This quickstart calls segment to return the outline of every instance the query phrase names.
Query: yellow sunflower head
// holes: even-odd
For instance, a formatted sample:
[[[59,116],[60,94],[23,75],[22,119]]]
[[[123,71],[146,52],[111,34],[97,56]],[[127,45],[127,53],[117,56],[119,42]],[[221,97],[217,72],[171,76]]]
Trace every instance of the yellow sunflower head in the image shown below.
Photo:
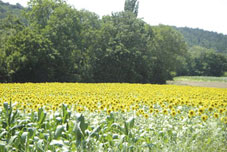
[[[207,115],[202,115],[201,117],[202,121],[206,122],[205,121],[209,118],[208,117]]]

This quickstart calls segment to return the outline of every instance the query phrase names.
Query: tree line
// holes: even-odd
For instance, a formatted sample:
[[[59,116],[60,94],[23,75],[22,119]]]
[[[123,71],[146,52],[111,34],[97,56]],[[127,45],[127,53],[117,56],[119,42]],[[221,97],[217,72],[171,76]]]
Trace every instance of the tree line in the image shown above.
[[[190,50],[185,41],[181,33],[169,26],[162,25],[156,26],[152,26],[137,17],[139,4],[137,0],[126,0],[125,3],[124,11],[105,16],[101,18],[94,13],[84,10],[77,10],[62,0],[30,0],[26,9],[21,17],[11,15],[1,20],[0,29],[0,81],[3,82],[118,82],[141,83],[164,83],[175,75],[187,74],[188,75],[198,74],[202,75],[206,74],[213,75],[217,75],[216,69],[220,69],[218,76],[223,74],[226,70],[227,59],[225,54],[218,53],[211,50],[207,51],[203,48],[195,49],[201,52],[204,56],[199,55]],[[221,64],[225,66],[213,66]]]

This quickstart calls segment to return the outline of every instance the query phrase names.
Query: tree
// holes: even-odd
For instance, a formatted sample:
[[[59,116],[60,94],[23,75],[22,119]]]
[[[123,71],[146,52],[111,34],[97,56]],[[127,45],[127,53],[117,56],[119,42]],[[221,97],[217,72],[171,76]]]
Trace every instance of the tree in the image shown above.
[[[107,16],[103,17],[101,27],[100,33],[98,38],[99,40],[99,48],[96,49],[95,55],[96,59],[94,65],[94,80],[98,82],[142,82],[144,83],[149,82],[147,74],[147,66],[145,63],[145,59],[147,55],[147,42],[152,38],[152,32],[149,33],[146,31],[145,24],[142,20],[136,18],[134,14],[130,12],[119,12],[121,13],[116,13],[111,16]]]
[[[48,23],[48,21],[50,17],[54,12],[55,9],[64,4],[66,5],[66,3],[62,0],[30,0],[28,3],[28,7],[27,11],[25,15],[30,25],[31,26],[35,27],[39,29],[43,29]]]
[[[88,59],[86,46],[83,45],[83,35],[82,30],[83,17],[80,17],[81,14],[63,1],[61,0],[32,0],[30,3],[30,11],[28,11],[27,16],[29,20],[30,25],[36,29],[46,38],[51,42],[54,49],[57,53],[57,55],[53,63],[54,67],[53,68],[54,74],[53,81],[82,81],[85,75],[83,72],[88,69],[86,68]],[[85,31],[88,29],[83,29]]]
[[[150,46],[150,47],[152,51],[152,60],[151,58],[152,65],[152,83],[166,83],[166,80],[171,79],[171,73],[176,71],[178,64],[180,64],[180,60],[178,60],[180,56],[183,56],[186,52],[186,44],[181,34],[172,28],[168,26],[160,25],[161,26],[153,27],[153,28],[155,36],[154,37],[153,41],[151,41]]]
[[[80,10],[82,11],[78,11],[78,19],[80,22],[81,27],[80,34],[80,41],[78,44],[78,46],[81,51],[81,59],[78,65],[80,68],[79,70],[78,68],[80,75],[80,81],[85,82],[94,82],[93,75],[94,77],[94,68],[93,68],[95,60],[96,60],[95,51],[96,50],[99,48],[98,37],[100,36],[101,22],[98,15],[85,10]]]
[[[198,76],[196,75],[203,76],[222,76],[227,69],[227,59],[225,54],[216,52],[212,49],[208,49],[203,47],[198,46],[194,46],[189,49],[189,53],[187,59],[187,66],[189,70],[187,74],[188,75],[193,75]]]
[[[124,9],[124,11],[128,12],[126,11],[131,12],[137,16],[138,14],[139,2],[136,0],[125,0]]]
[[[6,18],[2,19],[0,19],[1,23],[0,21],[0,82],[8,82],[10,79],[10,71],[8,71],[7,64],[7,59],[6,61],[7,56],[5,50],[7,41],[12,37],[14,37],[17,33],[25,28],[25,26],[21,19],[16,16],[12,15],[8,15]]]
[[[25,29],[19,32],[14,36],[9,39],[6,43],[4,49],[5,54],[5,58],[7,65],[7,69],[12,82],[42,82],[51,81],[52,79],[52,73],[51,69],[53,60],[55,59],[55,55],[54,51],[51,47],[51,42],[46,39],[39,34],[35,32],[28,28],[25,28]]]
[[[55,76],[55,81],[79,81],[80,78],[78,68],[81,68],[76,64],[80,62],[82,56],[81,55],[81,51],[78,46],[80,42],[80,33],[81,27],[79,23],[77,12],[65,4],[62,4],[62,5],[54,9],[54,11],[49,17],[47,24],[43,30],[42,29],[42,34],[52,42],[53,44],[54,49],[58,52],[58,56],[56,58],[55,66],[54,70]]]
[[[5,60],[6,58],[5,52],[0,48],[0,82],[7,82],[9,78],[9,77],[7,69],[7,65]]]

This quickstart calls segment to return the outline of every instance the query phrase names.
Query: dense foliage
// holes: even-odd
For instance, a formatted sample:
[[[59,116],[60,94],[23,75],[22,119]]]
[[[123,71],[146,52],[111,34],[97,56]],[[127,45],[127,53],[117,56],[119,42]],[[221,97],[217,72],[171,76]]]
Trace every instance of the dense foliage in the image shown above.
[[[64,152],[73,151],[126,151],[130,152],[135,151],[191,151],[222,152],[227,150],[227,90],[225,89],[194,87],[167,85],[133,84],[125,84],[115,83],[103,84],[67,83],[28,83],[18,84],[0,84],[0,152],[15,151],[35,151],[39,152],[48,151]]]
[[[137,18],[139,3],[135,0],[126,0],[123,12],[112,13],[112,15],[104,16],[100,19],[96,14],[85,10],[77,10],[62,0],[31,0],[28,6],[19,17],[14,15],[10,15],[1,19],[0,26],[0,81],[3,82],[100,82],[120,82],[143,83],[165,83],[167,79],[171,79],[175,75],[201,75],[222,76],[227,69],[227,58],[225,54],[218,53],[210,51],[204,51],[200,54],[192,52],[200,52],[202,49],[187,50],[187,46],[182,35],[173,28],[168,26],[161,25],[153,27],[148,24],[141,19]],[[0,2],[1,6],[5,7],[6,3]]]
[[[180,75],[200,76],[223,76],[225,71],[227,71],[227,54],[221,53],[219,53],[212,49],[207,49],[203,47],[198,46],[194,46],[190,48],[185,56],[183,63],[182,61],[182,66],[178,69],[177,73]]]

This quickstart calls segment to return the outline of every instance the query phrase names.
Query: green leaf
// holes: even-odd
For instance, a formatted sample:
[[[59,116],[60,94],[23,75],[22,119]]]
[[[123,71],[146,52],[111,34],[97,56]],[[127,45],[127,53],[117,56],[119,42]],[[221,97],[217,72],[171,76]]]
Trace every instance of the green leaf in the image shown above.
[[[62,119],[64,124],[68,118],[68,114],[69,116],[67,109],[67,105],[63,104],[62,105],[62,113],[63,111]]]
[[[54,136],[55,140],[56,139],[60,136],[61,136],[61,135],[64,130],[64,126],[60,125],[61,126],[57,126]]]
[[[113,123],[111,126],[112,128],[116,128],[118,132],[124,133],[125,129],[122,127],[117,123]]]
[[[85,122],[85,119],[83,115],[82,114],[78,114],[77,117],[77,121],[83,123]]]
[[[79,123],[79,128],[82,132],[84,134],[86,129],[88,128],[88,124],[86,122],[85,124],[85,119],[83,115],[81,114],[80,114],[77,119],[78,123],[79,121],[78,125]]]
[[[46,112],[45,114],[42,108],[39,108],[38,115],[38,123],[41,124],[43,123],[46,117]]]
[[[129,130],[128,125],[125,120],[124,125],[124,131],[125,135],[128,135]]]
[[[52,140],[50,144],[52,146],[56,146],[60,147],[64,146],[64,142],[61,140]]]
[[[126,122],[130,128],[133,128],[134,126],[135,119],[136,118],[133,117],[129,118]]]
[[[39,140],[36,144],[36,148],[38,152],[45,152],[45,150],[43,148],[43,140]]]
[[[28,128],[29,136],[29,138],[33,137],[35,134],[35,128],[30,128],[32,127]]]
[[[2,138],[2,137],[8,133],[5,129],[2,133],[1,131],[0,138],[1,140]]]
[[[211,138],[208,138],[207,143],[208,146],[211,142],[212,141]]]
[[[34,111],[32,111],[30,119],[31,119],[31,122],[34,122],[35,119],[35,115]]]
[[[40,108],[38,110],[38,122],[40,122],[43,112],[43,110],[44,109]]]
[[[112,141],[112,136],[109,134],[108,133],[105,137],[106,140],[110,142]]]
[[[11,121],[11,123],[14,123],[16,115],[17,115],[18,111],[16,110],[13,114]]]
[[[17,129],[21,130],[25,125],[17,125],[13,127],[9,130],[12,131],[17,130]]]
[[[5,145],[6,147],[6,142],[0,141],[0,151],[2,152],[6,152],[6,148]]]
[[[93,130],[89,136],[92,137],[96,136],[97,138],[98,133],[101,129],[101,126],[100,125],[98,126]]]
[[[109,113],[111,114],[108,116],[107,115],[107,120],[108,124],[112,125],[114,122],[114,117],[113,113]]]
[[[4,108],[8,114],[8,102],[4,102],[3,106],[4,104]]]
[[[23,132],[21,136],[21,142],[24,143],[25,142],[27,138],[29,133],[27,132]]]
[[[113,134],[112,138],[114,139],[118,139],[119,137],[119,135],[117,134]]]
[[[11,137],[8,143],[8,145],[11,145],[18,136],[16,135],[15,135]]]
[[[76,144],[77,146],[80,145],[81,141],[82,143],[83,136],[84,136],[82,131],[80,127],[80,123],[81,122],[77,123],[74,129],[74,130],[76,137]]]

